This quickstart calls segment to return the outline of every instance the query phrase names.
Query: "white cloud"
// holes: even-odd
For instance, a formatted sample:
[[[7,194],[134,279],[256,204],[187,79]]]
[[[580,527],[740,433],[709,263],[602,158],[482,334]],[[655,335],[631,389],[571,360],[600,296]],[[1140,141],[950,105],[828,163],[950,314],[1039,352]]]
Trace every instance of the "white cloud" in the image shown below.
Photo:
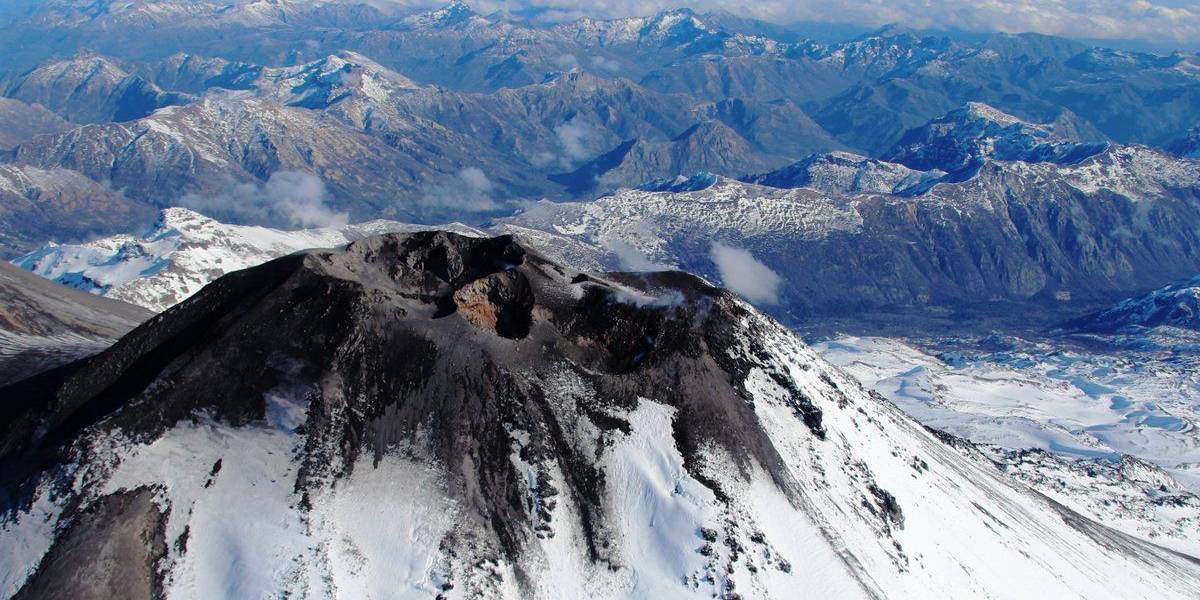
[[[602,243],[603,247],[611,252],[616,256],[621,270],[632,272],[647,272],[667,270],[669,267],[655,262],[648,258],[644,253],[631,243],[622,239],[613,238],[606,240]]]
[[[598,55],[594,55],[592,58],[592,63],[596,68],[612,72],[617,72],[621,70],[621,63],[615,59],[608,58]]]
[[[747,250],[726,245],[715,241],[710,248],[710,258],[716,266],[724,286],[754,303],[767,304],[777,304],[779,300],[779,289],[783,279],[767,266],[758,260]]]
[[[576,56],[572,54],[566,53],[554,58],[553,61],[561,70],[570,70],[579,67],[579,62]]]
[[[588,158],[592,155],[591,148],[598,135],[597,129],[576,116],[569,121],[555,127],[554,131],[566,156],[573,160],[582,160]]]
[[[180,206],[191,208],[218,219],[249,223],[302,228],[345,226],[348,222],[348,213],[337,212],[327,206],[328,194],[324,182],[313,174],[299,171],[279,171],[272,174],[266,182],[237,182],[230,178],[226,182],[223,190],[215,194],[186,193],[179,201]]]
[[[487,212],[497,210],[502,206],[493,198],[494,184],[479,167],[466,167],[439,182],[426,186],[423,193],[417,200],[417,204],[438,214],[442,211],[457,212]]]

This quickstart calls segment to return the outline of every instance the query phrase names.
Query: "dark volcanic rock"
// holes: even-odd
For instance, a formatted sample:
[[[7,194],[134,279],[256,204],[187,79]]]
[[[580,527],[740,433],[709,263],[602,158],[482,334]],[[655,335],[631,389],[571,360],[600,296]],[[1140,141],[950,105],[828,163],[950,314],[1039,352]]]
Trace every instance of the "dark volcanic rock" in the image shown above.
[[[153,490],[142,488],[106,496],[78,515],[43,559],[39,567],[12,600],[28,600],[52,598],[68,598],[80,600],[110,600],[114,598],[133,600],[149,600],[162,597],[158,562],[166,553],[164,534],[165,517],[155,503]]]

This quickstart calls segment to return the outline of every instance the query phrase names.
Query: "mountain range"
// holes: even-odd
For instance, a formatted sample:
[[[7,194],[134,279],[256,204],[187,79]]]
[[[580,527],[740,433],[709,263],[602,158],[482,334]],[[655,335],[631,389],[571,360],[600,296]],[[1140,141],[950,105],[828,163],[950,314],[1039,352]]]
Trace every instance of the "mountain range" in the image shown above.
[[[713,241],[743,250],[780,282],[770,295],[772,313],[790,323],[836,323],[850,315],[859,321],[879,314],[877,325],[901,321],[915,312],[947,324],[963,313],[978,318],[1009,314],[1012,306],[1037,306],[1042,325],[1200,271],[1195,234],[1199,225],[1200,164],[1145,147],[1084,142],[1058,128],[1025,123],[984,105],[971,104],[911,133],[891,162],[840,152],[816,155],[774,171],[736,180],[712,174],[656,181],[586,202],[538,202],[480,229],[520,235],[545,252],[579,268],[652,270],[666,267],[683,269],[729,285],[730,277],[713,258]],[[131,261],[164,259],[161,252],[124,252],[130,238],[116,237],[77,249],[71,246],[49,246],[17,259],[19,265],[86,290],[127,282]],[[183,267],[192,282],[188,294],[227,270]],[[187,296],[173,293],[166,300],[117,295],[158,310]],[[250,265],[284,252],[245,254],[245,260],[226,262],[229,267]],[[173,227],[160,221],[153,239]],[[200,240],[196,249],[207,252],[211,242]],[[197,264],[221,263],[208,257]]]
[[[808,42],[766,24],[680,9],[642,18],[544,23],[511,13],[477,14],[461,2],[419,15],[345,3],[89,3],[54,2],[9,13],[1,38],[11,45],[11,69],[0,76],[7,114],[21,115],[0,125],[1,161],[17,167],[73,170],[125,196],[122,209],[146,215],[189,199],[198,209],[267,182],[276,172],[304,172],[321,179],[332,207],[358,221],[381,218],[431,223],[457,220],[477,224],[541,198],[587,200],[653,180],[706,171],[734,178],[772,171],[823,153],[843,151],[927,170],[938,160],[911,151],[983,153],[997,159],[1080,159],[1108,144],[1144,144],[1188,157],[1188,132],[1200,119],[1192,100],[1199,69],[1194,55],[1159,56],[1093,48],[1065,40],[1033,35],[1002,35],[971,41],[886,28],[847,42]],[[3,233],[32,228],[69,243],[97,235],[96,224],[60,218],[51,190],[38,190],[36,200],[47,207],[31,215],[19,199],[4,199],[4,210],[18,214]],[[955,111],[978,112],[977,126],[1013,127],[986,110],[1036,127],[1039,133],[989,132],[1017,144],[1011,148],[935,148],[922,137],[969,121]],[[285,220],[230,212],[213,216],[248,224],[295,226]],[[58,33],[54,52],[30,41],[48,28]],[[30,250],[32,240],[12,239],[2,247],[7,256]],[[218,44],[203,42],[219,30]]]

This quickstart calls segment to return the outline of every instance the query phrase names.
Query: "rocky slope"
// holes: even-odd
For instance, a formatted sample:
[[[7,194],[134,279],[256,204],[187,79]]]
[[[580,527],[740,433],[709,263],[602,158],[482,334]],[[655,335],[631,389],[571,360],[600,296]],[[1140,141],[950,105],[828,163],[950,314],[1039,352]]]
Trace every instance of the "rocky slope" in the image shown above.
[[[7,150],[25,140],[40,134],[49,133],[56,133],[67,128],[68,124],[65,120],[41,106],[36,104],[31,105],[11,98],[0,98],[0,151]]]
[[[190,98],[186,95],[164,91],[145,79],[128,73],[108,58],[84,52],[69,59],[44,64],[22,75],[7,85],[4,95],[29,104],[39,104],[75,123],[117,122],[134,120],[148,115],[160,107],[188,102]]]
[[[356,598],[384,592],[453,597],[837,596],[914,598],[955,596],[967,588],[994,597],[1194,596],[1200,588],[1196,562],[1098,525],[1008,479],[989,461],[964,456],[823,362],[786,330],[729,294],[684,274],[588,276],[544,259],[506,238],[466,238],[440,232],[372,237],[339,249],[297,254],[224,277],[87,362],[3,391],[25,400],[3,406],[8,427],[0,441],[6,512],[0,523],[0,578],[5,596],[90,595],[120,588],[132,597],[204,597],[225,589],[249,596],[295,594]]]
[[[398,216],[413,218],[435,216],[447,200],[433,195],[434,184],[453,179],[464,168],[477,166],[476,157],[458,152],[451,156],[421,137],[390,141],[355,130],[328,114],[279,104],[264,98],[244,98],[233,95],[215,95],[189,105],[163,109],[146,118],[128,123],[89,125],[60,134],[40,137],[22,144],[13,151],[12,162],[42,168],[70,168],[98,181],[107,181],[141,203],[151,205],[174,205],[187,195],[218,199],[239,185],[262,183],[278,172],[306,172],[322,179],[334,208],[347,210],[358,219]]]
[[[7,258],[29,251],[49,241],[73,242],[99,235],[107,235],[128,229],[132,223],[144,222],[153,218],[154,210],[130,199],[111,186],[91,179],[78,172],[60,168],[41,168],[24,165],[0,165],[0,257]]]
[[[135,306],[77,291],[45,280],[6,263],[0,262],[0,385],[4,385],[98,352],[151,316],[151,312]]]
[[[201,69],[214,85],[244,88],[285,105],[323,111],[360,130],[391,140],[409,138],[452,155],[457,145],[477,158],[479,166],[493,173],[514,170],[502,161],[512,157],[547,176],[584,168],[628,140],[636,141],[639,151],[621,155],[622,168],[612,166],[597,174],[613,184],[631,186],[651,178],[704,169],[734,176],[782,163],[812,151],[838,147],[804,112],[794,105],[737,100],[716,103],[696,100],[686,95],[655,93],[623,78],[601,78],[576,68],[549,73],[538,82],[488,93],[464,93],[441,87],[417,83],[357,52],[342,52],[294,67],[255,69],[253,80],[242,81],[251,74],[247,65],[218,66],[199,59],[180,64],[179,69]],[[196,76],[179,73],[173,77],[192,79]]]

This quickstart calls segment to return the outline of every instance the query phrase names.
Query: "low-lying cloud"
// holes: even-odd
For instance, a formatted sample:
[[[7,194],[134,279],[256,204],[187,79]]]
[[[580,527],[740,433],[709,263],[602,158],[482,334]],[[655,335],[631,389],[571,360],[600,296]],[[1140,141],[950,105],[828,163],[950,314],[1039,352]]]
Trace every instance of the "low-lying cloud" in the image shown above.
[[[481,213],[498,210],[503,207],[494,197],[495,185],[481,168],[475,167],[466,167],[454,174],[426,186],[423,193],[417,200],[417,204],[428,212],[436,213],[467,212]]]
[[[614,238],[603,241],[602,246],[614,254],[621,270],[631,272],[647,272],[667,270],[669,267],[655,262],[639,249],[628,241],[621,239]]]
[[[179,205],[196,210],[211,217],[226,221],[284,227],[297,227],[301,228],[345,226],[349,220],[348,213],[335,211],[327,205],[329,198],[325,183],[314,175],[300,171],[279,171],[272,174],[266,182],[237,182],[230,177],[217,193],[188,193],[179,200]]]
[[[566,156],[573,160],[581,160],[592,157],[591,149],[599,135],[598,129],[580,118],[576,117],[555,127],[554,132]]]
[[[715,241],[710,248],[710,258],[716,266],[725,287],[754,303],[761,304],[778,304],[782,278],[776,273],[757,259],[747,250],[723,244]]]

